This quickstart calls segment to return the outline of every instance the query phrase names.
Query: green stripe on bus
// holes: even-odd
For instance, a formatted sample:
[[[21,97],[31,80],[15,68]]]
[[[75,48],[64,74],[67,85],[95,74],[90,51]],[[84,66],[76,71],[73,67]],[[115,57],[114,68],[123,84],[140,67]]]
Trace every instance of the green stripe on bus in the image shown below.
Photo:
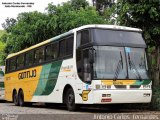
[[[58,77],[60,69],[62,62],[63,61],[57,61],[49,64],[47,64],[42,67],[41,76],[40,74],[40,79],[35,92],[34,95],[48,95],[54,90]]]
[[[139,81],[141,80],[136,80],[136,82],[132,85],[147,85],[151,83],[151,80],[147,80]]]

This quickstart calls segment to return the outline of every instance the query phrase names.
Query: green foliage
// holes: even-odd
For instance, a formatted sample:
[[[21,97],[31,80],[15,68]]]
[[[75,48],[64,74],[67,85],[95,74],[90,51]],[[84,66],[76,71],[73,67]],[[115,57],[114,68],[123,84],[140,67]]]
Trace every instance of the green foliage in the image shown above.
[[[9,34],[3,35],[2,40],[2,41],[6,43],[6,46],[4,50],[6,54],[7,54],[19,51],[26,48],[38,43],[55,36],[70,30],[71,29],[84,25],[89,24],[97,24],[101,23],[105,24],[106,22],[98,13],[94,7],[90,7],[88,6],[88,2],[85,1],[87,0],[71,0],[71,1],[64,3],[61,5],[56,6],[52,4],[49,4],[47,8],[46,7],[47,13],[41,13],[36,11],[32,12],[25,13],[21,13],[18,15],[16,20],[15,20],[11,18],[7,18],[5,23],[2,25]]]
[[[30,46],[42,41],[43,40],[47,39],[52,36],[50,35],[55,33],[53,32],[55,31],[50,31],[53,30],[52,26],[50,22],[50,18],[48,15],[41,13],[34,11],[36,12],[23,13],[19,14],[17,18],[17,23],[14,25],[6,29],[8,29],[10,34],[9,34],[3,38],[4,42],[5,40],[7,45],[6,48],[7,49],[6,52],[8,53],[15,52]],[[54,24],[53,22],[52,24]]]
[[[73,6],[73,9],[78,10],[81,8],[85,8],[89,6],[89,3],[85,0],[71,0],[71,6]]]
[[[3,30],[2,30],[0,30],[0,38],[7,32]]]
[[[160,26],[159,22],[160,18],[160,1],[158,0],[135,0],[137,1],[131,0],[119,0],[117,4],[117,10],[118,16],[119,14],[118,20],[120,24],[120,25],[124,25],[128,26],[141,28],[144,32],[144,36],[146,41],[149,46],[159,46],[160,44]]]
[[[4,60],[6,55],[4,51],[4,50],[6,46],[5,41],[4,43],[2,38],[6,33],[6,31],[2,30],[0,30],[0,65],[4,65]]]

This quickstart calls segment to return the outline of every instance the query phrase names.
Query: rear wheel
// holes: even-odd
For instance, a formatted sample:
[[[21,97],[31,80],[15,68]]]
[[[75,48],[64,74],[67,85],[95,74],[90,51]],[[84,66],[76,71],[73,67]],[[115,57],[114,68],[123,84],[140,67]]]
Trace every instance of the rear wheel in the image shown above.
[[[72,88],[69,88],[66,95],[65,99],[67,107],[69,111],[73,111],[76,110],[75,97],[74,93]]]
[[[20,105],[18,103],[18,96],[16,91],[14,91],[13,94],[13,102],[16,106]]]
[[[20,90],[18,96],[18,102],[20,106],[24,106],[24,95],[22,90]]]

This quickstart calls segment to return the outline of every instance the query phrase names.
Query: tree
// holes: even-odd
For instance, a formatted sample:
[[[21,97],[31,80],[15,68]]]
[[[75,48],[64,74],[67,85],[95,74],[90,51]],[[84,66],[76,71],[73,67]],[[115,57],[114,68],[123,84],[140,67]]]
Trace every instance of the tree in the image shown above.
[[[123,25],[135,27],[141,28],[144,32],[144,36],[146,41],[148,45],[153,46],[159,46],[160,44],[160,22],[159,24],[160,16],[160,11],[159,13],[160,7],[159,8],[160,3],[159,0],[153,0],[155,1],[149,0],[120,0],[118,3],[120,8],[118,14],[119,12],[119,17],[118,19],[121,25]]]
[[[2,27],[8,32],[10,32],[13,25],[14,26],[16,23],[16,19],[12,18],[7,18],[6,20],[5,18],[5,23],[2,24]]]
[[[93,4],[96,8],[97,12],[98,11],[102,16],[103,14],[105,10],[105,9],[110,8],[115,4],[115,0],[92,0]]]
[[[55,6],[51,2],[46,9],[48,13],[42,13],[35,11],[36,12],[20,13],[18,16],[15,23],[13,24],[8,24],[8,19],[4,24],[5,28],[9,34],[3,36],[2,40],[6,42],[5,53],[7,54],[19,51],[26,48],[38,43],[55,36],[70,30],[71,29],[84,25],[89,24],[91,24],[106,23],[106,22],[98,13],[94,7],[89,7],[87,1],[86,3],[86,0],[79,1],[81,0],[72,0],[62,5]]]
[[[49,38],[53,35],[54,35],[54,29],[50,22],[50,17],[46,14],[38,12],[34,11],[36,12],[22,13],[18,15],[16,24],[12,26],[7,27],[6,29],[10,31],[7,32],[10,33],[7,37],[8,41],[6,41],[7,45],[6,47],[9,48],[7,52],[11,53],[14,52],[18,51],[35,44],[40,42]],[[54,25],[53,21],[52,22]],[[3,39],[5,39],[4,37]]]
[[[89,6],[89,3],[85,0],[71,0],[71,7],[72,5],[73,9],[77,10],[80,10],[80,8],[85,8]]]
[[[3,42],[2,38],[6,33],[6,31],[2,30],[0,30],[0,65],[4,65],[4,60],[6,55],[4,51],[6,45],[4,41]]]

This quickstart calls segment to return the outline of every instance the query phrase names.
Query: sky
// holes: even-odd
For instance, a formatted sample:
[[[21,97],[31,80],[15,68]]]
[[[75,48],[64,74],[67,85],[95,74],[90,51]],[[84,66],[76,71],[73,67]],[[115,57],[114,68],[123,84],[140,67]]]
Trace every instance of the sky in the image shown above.
[[[45,8],[47,7],[48,3],[54,2],[52,3],[56,5],[58,4],[62,4],[60,3],[65,2],[69,0],[0,0],[0,30],[2,30],[3,29],[1,25],[1,24],[5,22],[5,20],[7,17],[12,18],[16,18],[19,13],[24,12],[34,11],[45,12]],[[11,5],[11,4],[15,6],[16,5],[15,3],[23,3],[21,2],[26,3],[32,3],[30,2],[35,3],[31,6],[33,7],[24,7],[26,8],[20,7],[5,7],[6,4],[4,3],[11,3],[6,5]],[[24,4],[20,4],[22,5]]]

